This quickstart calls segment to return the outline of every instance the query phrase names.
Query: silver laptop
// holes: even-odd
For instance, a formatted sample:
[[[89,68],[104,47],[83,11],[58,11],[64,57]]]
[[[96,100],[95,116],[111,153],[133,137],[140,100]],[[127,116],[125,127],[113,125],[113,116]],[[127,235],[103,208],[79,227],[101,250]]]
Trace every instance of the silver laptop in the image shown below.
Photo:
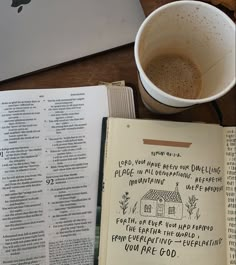
[[[144,18],[144,15],[139,0],[34,0],[0,0],[0,81],[28,73],[96,53],[126,44],[133,42],[138,29]]]

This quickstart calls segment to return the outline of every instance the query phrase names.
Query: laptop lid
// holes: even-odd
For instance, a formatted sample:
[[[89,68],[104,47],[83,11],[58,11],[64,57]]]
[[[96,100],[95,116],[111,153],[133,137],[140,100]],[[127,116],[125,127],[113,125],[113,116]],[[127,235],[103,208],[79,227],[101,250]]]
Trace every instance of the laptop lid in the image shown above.
[[[28,73],[96,53],[133,42],[135,38],[137,31],[144,18],[143,10],[138,0],[36,0],[0,0],[0,81]]]

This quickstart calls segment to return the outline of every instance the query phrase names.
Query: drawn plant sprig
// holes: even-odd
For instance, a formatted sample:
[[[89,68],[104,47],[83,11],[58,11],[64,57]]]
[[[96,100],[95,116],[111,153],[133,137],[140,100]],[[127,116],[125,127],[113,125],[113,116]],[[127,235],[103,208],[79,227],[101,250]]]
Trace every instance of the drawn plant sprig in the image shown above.
[[[189,219],[191,219],[192,216],[195,209],[196,209],[197,205],[197,200],[198,200],[195,195],[191,195],[193,196],[189,196],[188,201],[185,205],[187,207],[187,211],[189,215]]]
[[[200,214],[200,209],[198,208],[195,215],[195,219],[199,220],[197,219],[199,219],[201,215]]]
[[[131,206],[131,212],[133,215],[136,211],[138,202],[136,202],[133,206],[132,208]]]
[[[121,209],[123,214],[125,215],[129,205],[129,201],[130,199],[129,194],[130,193],[126,192],[122,195],[122,199],[119,201],[120,207]]]

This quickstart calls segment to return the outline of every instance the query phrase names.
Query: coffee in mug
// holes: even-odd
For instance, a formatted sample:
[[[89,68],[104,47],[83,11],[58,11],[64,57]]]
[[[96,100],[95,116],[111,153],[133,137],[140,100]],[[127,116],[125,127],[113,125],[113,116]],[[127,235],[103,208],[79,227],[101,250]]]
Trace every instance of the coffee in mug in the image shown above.
[[[148,62],[144,70],[147,76],[153,84],[168,94],[177,97],[189,99],[195,99],[199,98],[202,83],[201,78],[201,73],[199,69],[195,63],[188,58],[182,55],[176,54],[164,54],[155,57]]]

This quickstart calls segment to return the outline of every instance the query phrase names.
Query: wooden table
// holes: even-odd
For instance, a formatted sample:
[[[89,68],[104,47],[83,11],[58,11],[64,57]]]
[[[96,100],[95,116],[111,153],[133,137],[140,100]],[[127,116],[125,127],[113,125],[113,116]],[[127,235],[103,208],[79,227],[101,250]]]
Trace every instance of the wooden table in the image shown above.
[[[219,116],[211,103],[203,104],[174,115],[160,115],[152,113],[144,107],[138,89],[136,69],[134,58],[134,48],[132,44],[85,58],[71,62],[46,70],[23,77],[13,80],[0,83],[0,90],[17,89],[53,88],[62,87],[73,87],[80,86],[97,85],[99,81],[105,81],[110,82],[120,80],[125,80],[126,84],[131,86],[134,90],[136,104],[137,118],[158,119],[165,120],[205,122],[210,123],[219,123]],[[230,92],[217,101],[217,103],[223,116],[222,120],[222,124],[226,126],[232,125],[236,126],[236,86]]]

